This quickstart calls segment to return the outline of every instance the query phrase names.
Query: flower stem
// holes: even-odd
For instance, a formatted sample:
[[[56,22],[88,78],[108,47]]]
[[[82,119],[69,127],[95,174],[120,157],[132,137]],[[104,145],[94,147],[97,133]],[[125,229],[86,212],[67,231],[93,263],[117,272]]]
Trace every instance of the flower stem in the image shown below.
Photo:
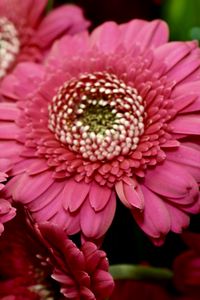
[[[170,270],[165,268],[157,268],[148,266],[134,265],[122,264],[118,264],[120,265],[112,265],[109,270],[114,279],[126,279],[143,280],[147,279],[160,280],[168,280],[172,279],[174,273]]]

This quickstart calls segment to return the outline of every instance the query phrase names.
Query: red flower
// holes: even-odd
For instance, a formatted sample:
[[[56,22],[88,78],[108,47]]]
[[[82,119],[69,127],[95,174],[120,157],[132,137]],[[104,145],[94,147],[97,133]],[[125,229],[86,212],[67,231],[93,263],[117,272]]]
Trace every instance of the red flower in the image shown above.
[[[21,212],[10,222],[6,225],[6,229],[0,240],[0,253],[1,257],[0,264],[0,300],[4,297],[17,297],[13,300],[23,300],[27,299],[32,300],[50,299],[47,297],[52,297],[60,300],[64,298],[78,300],[104,300],[111,294],[114,284],[111,276],[108,272],[108,263],[105,252],[98,250],[96,246],[92,243],[88,242],[83,245],[80,250],[77,247],[66,235],[62,229],[55,225],[47,223],[28,227],[23,215]],[[61,290],[55,283],[56,280],[61,285]],[[36,230],[36,235],[32,230]]]
[[[61,283],[61,291],[67,299],[96,300],[105,300],[112,292],[114,286],[112,278],[108,271],[108,263],[105,252],[97,249],[96,245],[90,242],[87,242],[83,244],[80,250],[77,247],[71,240],[67,238],[65,233],[58,226],[49,223],[41,225],[36,225],[36,229],[46,247],[52,255],[50,257],[50,261],[53,266],[53,273],[52,278]]]

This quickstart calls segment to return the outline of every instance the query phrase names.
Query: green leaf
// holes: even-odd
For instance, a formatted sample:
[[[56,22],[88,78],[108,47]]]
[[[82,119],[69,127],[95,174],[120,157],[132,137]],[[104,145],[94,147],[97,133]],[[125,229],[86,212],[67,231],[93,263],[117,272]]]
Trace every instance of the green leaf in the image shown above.
[[[172,279],[174,273],[170,270],[165,268],[157,268],[149,266],[134,265],[124,264],[120,264],[118,265],[112,265],[109,270],[114,279],[125,279],[144,280],[148,279],[155,280],[168,280]]]
[[[166,20],[169,25],[170,29],[171,37],[172,40],[187,40],[196,39],[200,40],[200,20],[199,16],[200,6],[200,0],[169,0],[165,1],[162,7],[162,17]]]

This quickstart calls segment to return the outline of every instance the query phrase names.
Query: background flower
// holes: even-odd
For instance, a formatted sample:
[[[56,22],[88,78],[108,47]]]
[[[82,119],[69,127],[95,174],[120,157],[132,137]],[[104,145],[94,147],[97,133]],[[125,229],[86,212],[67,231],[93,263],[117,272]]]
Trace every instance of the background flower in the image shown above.
[[[103,300],[111,294],[114,286],[112,278],[108,271],[108,263],[105,252],[98,250],[96,246],[90,242],[85,243],[80,250],[77,247],[66,235],[62,229],[55,225],[47,223],[28,226],[23,211],[19,208],[17,217],[6,225],[6,229],[0,240],[0,252],[1,256],[0,267],[0,295],[1,299],[8,297],[11,299],[22,300],[28,299],[32,300],[69,299],[92,299]]]
[[[52,254],[50,260],[54,268],[52,277],[62,285],[61,291],[67,299],[84,299],[88,300],[91,299],[103,300],[110,296],[114,288],[114,284],[111,276],[108,272],[108,263],[105,252],[97,249],[96,245],[90,242],[87,242],[83,244],[80,251],[70,239],[66,238],[65,232],[58,227],[58,226],[49,223],[36,226],[36,229],[43,242]]]
[[[0,36],[1,40],[0,59],[0,79],[2,79],[15,65],[21,61],[41,61],[41,60],[48,49],[57,38],[66,33],[73,34],[82,30],[89,26],[89,22],[84,19],[82,10],[74,5],[65,5],[58,8],[49,13],[47,16],[44,16],[44,11],[47,4],[48,0],[27,0],[22,3],[18,0],[2,0],[0,4]]]
[[[112,22],[106,23],[95,30],[90,38],[86,32],[73,37],[67,36],[56,43],[46,62],[46,69],[32,64],[21,64],[12,76],[7,78],[2,88],[3,95],[13,103],[1,103],[0,116],[3,122],[0,127],[1,144],[15,151],[11,153],[2,151],[0,156],[12,159],[13,165],[11,174],[15,177],[8,183],[15,201],[19,201],[28,207],[37,222],[48,220],[57,223],[66,228],[68,234],[73,234],[81,230],[87,238],[98,239],[106,232],[114,216],[117,194],[122,202],[129,208],[140,227],[157,243],[162,242],[165,235],[171,230],[178,233],[189,224],[189,213],[199,213],[199,145],[197,140],[199,133],[199,50],[196,42],[175,42],[167,43],[168,33],[166,24],[161,21],[146,22],[139,19],[119,26]]]

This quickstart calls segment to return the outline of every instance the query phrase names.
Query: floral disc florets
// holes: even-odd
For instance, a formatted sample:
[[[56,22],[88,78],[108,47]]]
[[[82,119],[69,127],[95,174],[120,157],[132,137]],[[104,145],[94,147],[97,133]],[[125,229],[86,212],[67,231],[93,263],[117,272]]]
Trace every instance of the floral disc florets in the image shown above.
[[[114,74],[110,74],[106,72],[96,72],[89,74],[83,74],[77,79],[73,79],[67,82],[61,87],[49,106],[49,129],[55,133],[57,139],[68,146],[69,149],[82,155],[82,157],[91,161],[97,161],[112,160],[115,156],[130,154],[136,149],[139,142],[139,137],[144,133],[144,105],[142,97],[138,93],[136,89],[128,85],[123,81],[117,78]]]
[[[10,69],[15,61],[18,54],[20,50],[20,42],[18,32],[15,27],[14,24],[4,17],[0,18],[0,79],[4,77],[9,69]]]

